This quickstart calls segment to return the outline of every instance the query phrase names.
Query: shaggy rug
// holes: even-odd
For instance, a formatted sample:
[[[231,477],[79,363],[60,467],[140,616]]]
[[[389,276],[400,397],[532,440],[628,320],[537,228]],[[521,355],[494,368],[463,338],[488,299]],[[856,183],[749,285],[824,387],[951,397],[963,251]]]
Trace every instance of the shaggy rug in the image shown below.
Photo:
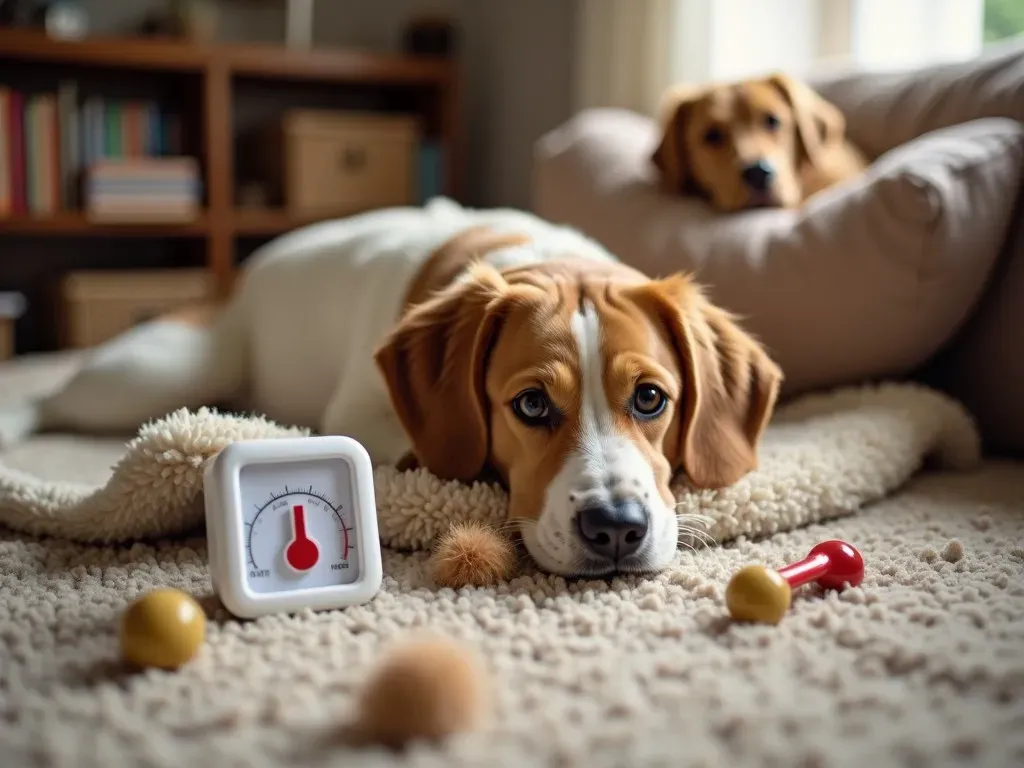
[[[144,429],[129,445],[83,438],[41,437],[0,457],[0,521],[9,527],[0,537],[0,765],[395,765],[777,766],[1013,764],[1024,760],[1024,482],[1017,464],[978,464],[974,424],[956,404],[929,390],[892,386],[803,399],[781,410],[766,437],[763,466],[734,487],[718,493],[679,492],[686,512],[708,515],[716,548],[681,548],[673,565],[655,578],[572,582],[531,571],[496,589],[444,590],[430,584],[425,547],[451,518],[500,518],[505,500],[496,487],[448,485],[426,475],[380,468],[375,476],[385,549],[383,590],[370,604],[342,611],[237,621],[210,594],[197,481],[203,460],[249,429],[269,437],[287,429],[208,412],[175,414]],[[336,738],[366,672],[387,646],[421,627],[444,633],[480,647],[497,682],[496,715],[485,729],[437,747],[418,745],[404,755],[346,748]],[[805,587],[778,628],[732,624],[725,618],[721,595],[731,573],[749,561],[781,566],[831,536],[853,541],[865,555],[868,573],[862,586],[836,595]],[[212,619],[201,657],[177,672],[130,672],[118,660],[116,621],[129,600],[161,584],[199,595]]]
[[[884,385],[804,397],[779,409],[763,440],[759,468],[728,488],[716,491],[694,491],[682,485],[675,488],[681,514],[707,518],[710,524],[702,539],[721,542],[743,534],[767,535],[853,511],[895,489],[928,461],[947,468],[967,469],[979,461],[979,437],[970,416],[954,401],[934,391],[913,385]],[[202,492],[204,466],[226,445],[238,440],[309,435],[307,428],[283,427],[260,417],[223,414],[206,408],[193,412],[183,409],[143,427],[116,464],[108,481],[97,489],[42,479],[0,465],[0,523],[24,532],[94,543],[129,541],[183,533],[203,523],[204,512]],[[381,542],[391,548],[425,549],[454,522],[472,520],[500,523],[507,518],[507,498],[499,485],[444,482],[425,470],[401,471],[387,465],[376,469],[374,480]]]

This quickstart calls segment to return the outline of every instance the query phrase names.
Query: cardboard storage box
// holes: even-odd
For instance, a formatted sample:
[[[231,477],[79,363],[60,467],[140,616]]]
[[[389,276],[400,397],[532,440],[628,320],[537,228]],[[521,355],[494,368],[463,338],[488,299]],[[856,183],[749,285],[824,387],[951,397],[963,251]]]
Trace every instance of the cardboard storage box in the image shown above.
[[[62,333],[64,346],[75,348],[92,347],[138,324],[175,309],[202,302],[214,297],[214,280],[207,270],[154,269],[131,271],[80,271],[67,274],[62,285]]]
[[[280,123],[263,135],[257,158],[272,200],[292,212],[307,215],[341,214],[380,207],[408,205],[415,202],[417,156],[419,137],[418,121],[410,116],[322,110],[292,110],[285,114]]]

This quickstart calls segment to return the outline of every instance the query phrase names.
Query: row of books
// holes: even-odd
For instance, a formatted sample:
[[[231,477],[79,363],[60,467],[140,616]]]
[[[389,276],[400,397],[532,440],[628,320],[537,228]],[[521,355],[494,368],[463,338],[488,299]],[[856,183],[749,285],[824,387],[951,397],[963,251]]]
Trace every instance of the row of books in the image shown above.
[[[101,160],[163,157],[180,155],[183,149],[180,114],[166,112],[154,101],[111,100],[91,95],[80,102],[76,82],[61,82],[57,92],[26,93],[0,84],[0,216],[27,214],[43,215],[79,207],[84,172]]]
[[[198,163],[191,157],[169,157],[151,158],[141,157],[109,160],[101,159],[92,165],[84,181],[85,212],[90,220],[113,222],[146,221],[188,221],[200,214],[202,191]]]

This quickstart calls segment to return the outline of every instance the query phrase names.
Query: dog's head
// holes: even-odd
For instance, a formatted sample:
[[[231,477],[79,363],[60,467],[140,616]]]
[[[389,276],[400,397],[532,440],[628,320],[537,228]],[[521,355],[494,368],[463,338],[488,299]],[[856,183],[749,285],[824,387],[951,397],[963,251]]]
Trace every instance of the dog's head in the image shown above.
[[[660,172],[665,188],[674,194],[696,191],[707,196],[714,206],[726,212],[755,207],[794,207],[805,198],[802,177],[806,171],[827,161],[826,155],[845,141],[846,122],[841,112],[805,84],[786,75],[775,74],[768,77],[731,84],[676,89],[667,95],[663,134],[652,158]]]
[[[684,275],[655,281],[622,266],[567,261],[499,271],[483,264],[472,266],[464,278],[409,310],[377,354],[377,361],[420,464],[443,478],[472,481],[486,469],[495,470],[510,493],[510,518],[517,521],[526,547],[541,569],[568,576],[599,576],[617,572],[651,572],[665,567],[675,555],[678,536],[676,509],[669,482],[681,471],[698,488],[718,488],[732,483],[756,466],[758,442],[775,404],[782,373],[760,346]]]

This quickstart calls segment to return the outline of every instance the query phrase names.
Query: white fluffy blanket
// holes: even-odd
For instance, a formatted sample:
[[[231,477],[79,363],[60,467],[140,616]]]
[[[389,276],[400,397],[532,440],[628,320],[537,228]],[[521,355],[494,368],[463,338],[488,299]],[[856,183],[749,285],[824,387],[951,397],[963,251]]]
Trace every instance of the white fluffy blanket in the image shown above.
[[[763,440],[761,467],[727,489],[714,492],[676,488],[682,513],[711,517],[707,534],[718,544],[741,535],[762,536],[852,512],[892,492],[931,459],[944,468],[968,468],[979,462],[979,437],[970,415],[947,396],[915,385],[889,384],[877,387],[855,388],[795,400],[779,409]],[[106,543],[148,539],[186,532],[203,523],[202,484],[204,464],[227,444],[236,440],[309,434],[304,428],[281,426],[263,419],[222,414],[205,408],[195,412],[181,410],[142,428],[101,488],[45,481],[0,465],[0,524],[25,533],[48,535],[83,542]],[[468,485],[442,481],[424,470],[401,472],[392,467],[378,467],[374,473],[382,544],[396,549],[425,549],[455,521],[473,519],[498,523],[505,517],[506,497],[501,488],[486,484]]]

